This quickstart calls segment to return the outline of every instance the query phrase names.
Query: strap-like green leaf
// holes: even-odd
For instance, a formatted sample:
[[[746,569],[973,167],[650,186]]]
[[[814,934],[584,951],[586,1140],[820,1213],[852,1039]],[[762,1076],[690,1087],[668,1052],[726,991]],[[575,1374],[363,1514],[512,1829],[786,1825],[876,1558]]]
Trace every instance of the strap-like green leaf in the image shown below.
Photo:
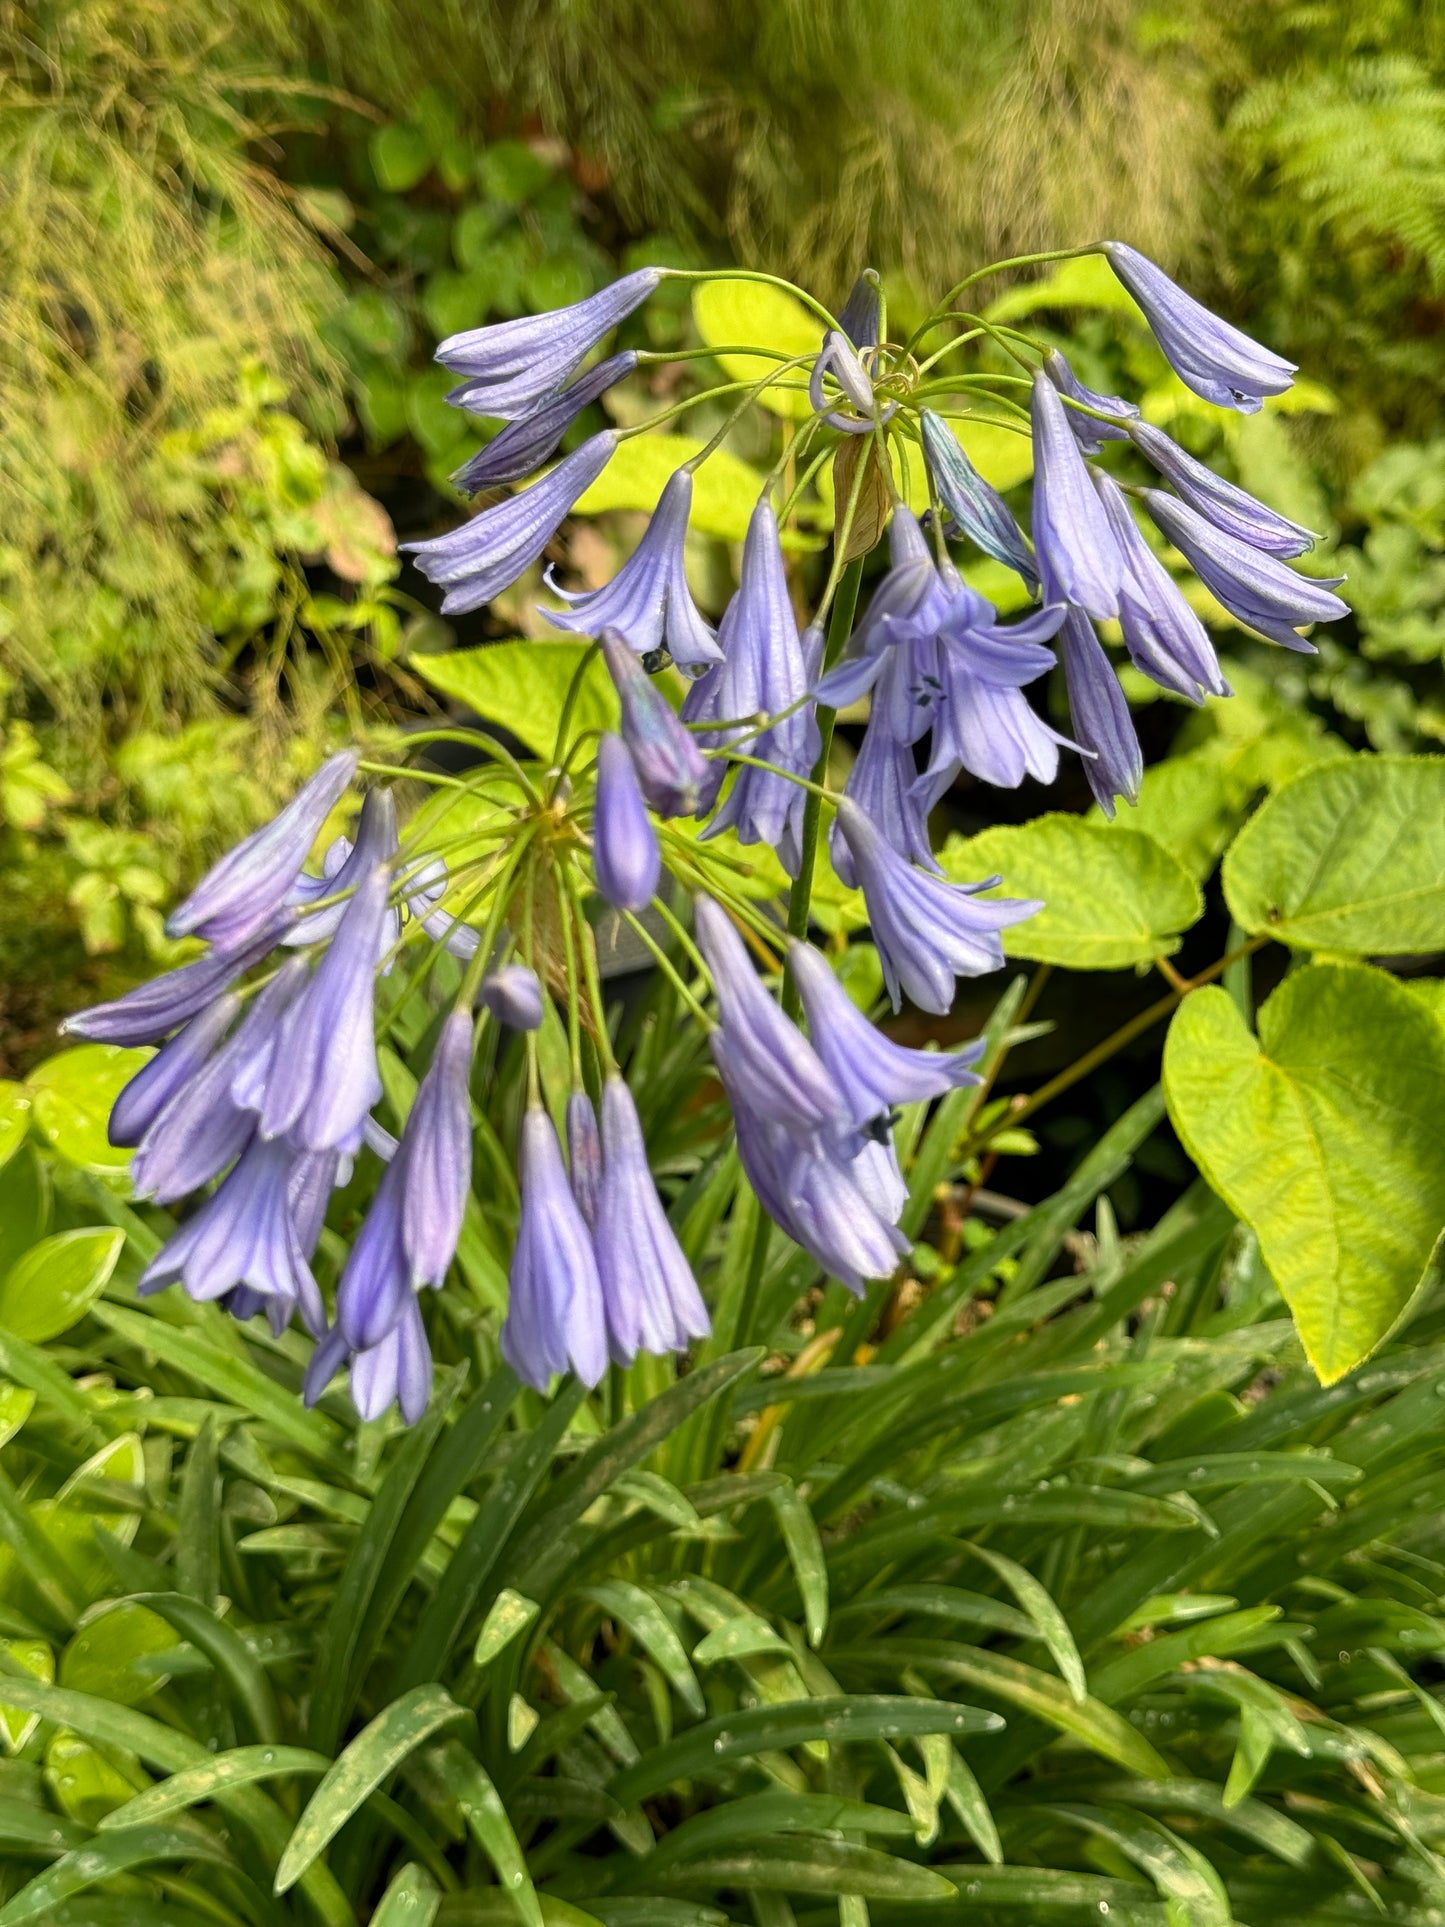
[[[131,1826],[150,1825],[197,1804],[212,1801],[225,1791],[288,1775],[325,1773],[332,1763],[327,1757],[308,1749],[276,1745],[235,1747],[204,1762],[171,1775],[102,1817],[97,1824],[102,1831]]]
[[[546,1927],[544,1915],[520,1846],[497,1791],[481,1765],[454,1740],[438,1748],[439,1767],[449,1791],[457,1803],[473,1835],[494,1866],[501,1886],[526,1927]]]

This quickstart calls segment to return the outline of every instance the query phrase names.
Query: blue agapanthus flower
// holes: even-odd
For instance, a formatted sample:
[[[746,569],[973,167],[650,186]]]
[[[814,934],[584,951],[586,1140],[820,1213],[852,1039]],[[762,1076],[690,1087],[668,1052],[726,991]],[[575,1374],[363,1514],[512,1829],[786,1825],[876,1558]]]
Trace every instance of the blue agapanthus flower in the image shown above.
[[[643,1133],[631,1093],[616,1073],[607,1078],[602,1097],[601,1134],[602,1164],[595,1194],[594,1244],[605,1315],[609,1354],[615,1363],[629,1365],[641,1350],[658,1354],[685,1351],[690,1341],[708,1336],[712,1326],[689,1263],[668,1220],[650,1170]]]
[[[1167,570],[1148,545],[1120,488],[1100,470],[1093,475],[1116,535],[1126,566],[1120,601],[1120,627],[1133,665],[1161,686],[1197,703],[1208,693],[1223,696],[1230,694],[1206,629]]]
[[[1065,409],[1068,420],[1081,452],[1095,456],[1107,442],[1125,440],[1130,432],[1126,424],[1141,415],[1138,405],[1116,395],[1103,394],[1088,388],[1077,377],[1067,359],[1058,349],[1050,348],[1043,357],[1043,371],[1062,395],[1091,409],[1123,420],[1104,421],[1079,409]]]
[[[1296,366],[1245,335],[1191,297],[1153,262],[1127,244],[1110,240],[1101,248],[1120,281],[1135,298],[1168,361],[1185,385],[1206,400],[1248,414],[1258,412],[1266,397],[1285,392],[1292,384]]]
[[[1143,757],[1123,690],[1091,622],[1081,610],[1071,608],[1059,633],[1072,725],[1079,745],[1085,752],[1085,772],[1092,792],[1104,814],[1112,819],[1116,797],[1136,802],[1143,774]]]
[[[463,493],[474,494],[528,477],[554,454],[568,430],[584,409],[637,368],[636,351],[624,351],[596,364],[565,389],[547,397],[530,413],[510,423],[451,476],[452,484]],[[454,405],[485,415],[490,411],[478,405],[478,396],[485,398],[487,385],[468,382],[447,396]]]
[[[649,806],[664,817],[698,814],[713,775],[693,734],[683,724],[620,630],[604,627],[599,644],[620,703],[620,733],[631,755],[638,781]]]
[[[1194,511],[1223,532],[1263,552],[1282,558],[1296,557],[1314,546],[1313,532],[1266,506],[1245,490],[1215,474],[1156,427],[1142,422],[1131,425],[1129,435],[1155,468]]]
[[[925,455],[942,503],[957,526],[982,552],[1018,573],[1032,592],[1038,589],[1038,575],[1034,558],[1021,528],[1000,493],[978,473],[946,423],[934,412],[924,408],[919,417]]]
[[[531,1106],[523,1119],[520,1154],[521,1215],[509,1275],[509,1306],[500,1341],[503,1356],[523,1381],[544,1392],[554,1375],[572,1370],[590,1387],[602,1379],[608,1364],[607,1331],[601,1284],[591,1234],[569,1184],[555,1128],[543,1108]]]
[[[1319,621],[1330,622],[1348,613],[1348,605],[1331,591],[1346,578],[1311,578],[1300,575],[1275,557],[1227,533],[1179,499],[1159,490],[1147,489],[1142,493],[1149,513],[1163,534],[1178,548],[1220,603],[1241,622],[1282,646],[1313,654],[1315,645],[1295,633],[1298,628]]]
[[[1034,459],[1033,534],[1038,569],[1045,601],[1068,603],[1101,620],[1116,616],[1123,564],[1106,515],[1091,482],[1090,473],[1056,386],[1041,372],[1034,375],[1031,402]]]
[[[594,877],[601,895],[617,909],[635,912],[646,908],[656,892],[661,874],[661,854],[630,753],[620,735],[605,732],[598,744],[596,797],[592,829]]]

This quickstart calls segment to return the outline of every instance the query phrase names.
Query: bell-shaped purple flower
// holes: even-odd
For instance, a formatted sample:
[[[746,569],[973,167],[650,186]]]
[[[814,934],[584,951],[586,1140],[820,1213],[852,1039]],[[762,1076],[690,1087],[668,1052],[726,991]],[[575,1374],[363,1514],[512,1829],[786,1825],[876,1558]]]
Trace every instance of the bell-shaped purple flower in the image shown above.
[[[407,1181],[406,1157],[400,1149],[387,1165],[349,1252],[338,1283],[336,1304],[337,1322],[351,1350],[362,1351],[374,1347],[394,1329],[414,1291],[403,1234],[403,1219]]]
[[[309,1408],[319,1400],[337,1370],[349,1362],[351,1397],[360,1418],[374,1421],[396,1402],[406,1423],[413,1424],[422,1416],[429,1401],[433,1377],[431,1355],[418,1300],[412,1294],[390,1332],[376,1346],[355,1353],[339,1324],[324,1336],[315,1349],[306,1373],[302,1397]]]
[[[917,519],[903,504],[896,507],[889,527],[890,569],[874,594],[865,618],[854,631],[840,659],[817,684],[818,701],[838,709],[857,701],[872,688],[882,671],[888,652],[905,639],[927,633],[928,623],[919,619],[920,608],[940,594],[938,571]],[[927,727],[926,719],[914,735],[905,739],[911,741]]]
[[[721,1027],[710,1040],[714,1056],[750,1108],[781,1123],[799,1135],[845,1133],[849,1126],[847,1101],[815,1050],[764,987],[728,914],[710,898],[700,895],[695,902],[695,933],[713,979],[721,1014]]]
[[[1043,370],[1061,395],[1094,410],[1131,420],[1140,417],[1139,406],[1122,398],[1091,390],[1080,381],[1062,353],[1050,347],[1044,355]],[[1106,442],[1126,439],[1130,430],[1120,423],[1103,421],[1078,409],[1066,409],[1066,415],[1080,449],[1085,455],[1097,455]]]
[[[606,732],[599,741],[593,830],[593,874],[602,897],[617,909],[635,912],[647,907],[655,893],[661,873],[661,855],[654,826],[651,822],[629,751],[620,736]]]
[[[328,815],[356,773],[357,753],[347,750],[329,758],[290,803],[272,821],[250,835],[216,863],[186,899],[166,919],[169,936],[200,935],[228,953],[242,948],[270,924],[302,870],[302,866]]]
[[[715,699],[730,718],[757,712],[783,718],[741,744],[744,753],[774,767],[738,764],[722,808],[704,833],[704,839],[731,827],[743,844],[763,843],[775,849],[786,872],[796,877],[802,861],[802,826],[807,792],[787,775],[807,776],[821,752],[821,737],[813,703],[801,704],[809,689],[808,665],[788,595],[776,520],[766,499],[754,511],[746,541],[740,587],[724,619],[720,635],[726,659],[718,671]]]
[[[472,1049],[472,1021],[467,1011],[454,1010],[443,1025],[429,1067],[418,1088],[402,1134],[400,1155],[405,1157],[406,1181],[403,1208],[403,1237],[413,1285],[439,1287],[453,1259],[461,1234],[463,1213],[470,1186],[472,1134],[468,1089]]]
[[[789,946],[789,965],[802,1000],[813,1045],[849,1102],[854,1123],[861,1128],[888,1114],[894,1105],[939,1097],[954,1088],[981,1081],[971,1067],[985,1049],[982,1038],[951,1053],[927,1052],[902,1046],[887,1038],[855,1005],[827,960],[812,946],[796,940]]]
[[[934,721],[929,768],[915,791],[918,806],[930,809],[963,768],[980,779],[1001,787],[1018,787],[1026,773],[1045,783],[1056,777],[1059,745],[1071,745],[1032,711],[1021,690],[1054,665],[1053,653],[1042,644],[1056,634],[1065,614],[1061,605],[1050,605],[1012,625],[999,624],[992,608],[980,598],[958,597],[939,636],[937,654],[941,691]]]
[[[670,476],[642,539],[613,579],[599,589],[575,593],[559,589],[549,576],[547,586],[570,606],[564,611],[541,611],[556,628],[596,637],[609,628],[619,631],[641,657],[653,654],[665,645],[674,661],[690,669],[720,661],[720,645],[696,608],[685,576],[684,551],[692,498],[692,472],[684,466]]]
[[[1348,605],[1330,591],[1346,578],[1309,578],[1300,575],[1278,559],[1225,532],[1180,500],[1159,490],[1143,491],[1149,514],[1168,539],[1180,550],[1219,602],[1242,623],[1281,645],[1305,653],[1314,653],[1314,645],[1295,633],[1300,626],[1318,621],[1333,621],[1348,613]]]
[[[1315,537],[1311,531],[1266,506],[1247,491],[1221,477],[1152,425],[1141,422],[1131,425],[1130,436],[1151,463],[1191,508],[1221,531],[1261,551],[1282,558],[1295,557],[1314,547]]]
[[[510,1271],[510,1302],[500,1341],[503,1356],[523,1381],[544,1392],[552,1376],[572,1369],[588,1387],[599,1383],[608,1363],[607,1334],[601,1284],[590,1232],[570,1188],[554,1126],[539,1105],[528,1110],[523,1120],[520,1157],[521,1215]]]
[[[565,434],[581,412],[615,384],[630,375],[638,364],[635,350],[615,354],[586,371],[567,388],[542,400],[531,412],[509,424],[449,478],[460,492],[471,494],[527,478],[555,452]],[[466,382],[447,397],[454,405],[483,416],[491,412],[484,404],[487,384]]]
[[[259,992],[232,1036],[202,1063],[149,1126],[132,1161],[131,1175],[137,1194],[164,1203],[176,1201],[216,1177],[241,1154],[253,1135],[270,1060],[283,1018],[308,975],[305,961],[291,958]]]
[[[1038,589],[1038,571],[1022,530],[1001,495],[976,470],[945,421],[931,410],[923,409],[920,418],[925,455],[941,502],[960,530],[985,554],[1018,573],[1032,592]]]
[[[667,1219],[650,1172],[641,1125],[628,1087],[614,1072],[604,1087],[602,1106],[603,1169],[597,1199],[594,1243],[605,1311],[609,1353],[615,1364],[630,1364],[640,1350],[655,1353],[684,1351],[691,1340],[708,1336],[712,1327],[690,1266]]]
[[[273,949],[290,920],[280,911],[245,946],[234,951],[216,950],[140,985],[123,996],[68,1016],[59,1027],[63,1033],[131,1048],[157,1043],[201,1012],[238,977]]]
[[[299,1305],[310,1330],[324,1329],[324,1308],[298,1237],[289,1204],[288,1189],[297,1154],[288,1144],[255,1138],[220,1187],[185,1221],[143,1273],[137,1290],[145,1296],[179,1280],[190,1297],[198,1301],[215,1300],[240,1285],[284,1306],[288,1315]]]
[[[1161,561],[1153,554],[1136,523],[1121,488],[1100,470],[1093,477],[1123,553],[1127,571],[1121,590],[1120,623],[1126,647],[1135,666],[1161,686],[1194,702],[1202,701],[1205,690],[1221,696],[1230,694],[1206,629]]]
[[[172,1101],[183,1091],[210,1058],[241,1011],[241,1000],[228,992],[209,1005],[167,1043],[121,1090],[112,1107],[107,1126],[108,1142],[117,1147],[137,1146]]]
[[[1004,959],[998,932],[1030,916],[1043,906],[1037,901],[1001,899],[982,901],[975,892],[992,887],[997,878],[970,885],[953,884],[912,866],[887,843],[872,821],[846,796],[837,804],[838,820],[864,894],[872,934],[895,1011],[905,993],[919,1008],[942,1015],[951,1008],[956,976],[976,976],[1001,967]]]
[[[644,302],[665,276],[663,268],[647,267],[628,274],[595,295],[570,306],[539,315],[526,316],[449,336],[438,345],[434,359],[468,380],[462,390],[451,398],[475,413],[508,421],[518,420],[554,394],[605,336]]]
[[[607,429],[592,437],[538,481],[506,501],[480,512],[465,524],[441,537],[401,545],[417,557],[416,565],[428,580],[445,588],[442,613],[464,612],[481,607],[510,586],[538,559],[572,506],[604,469],[618,443],[616,433]]]
[[[683,724],[620,630],[604,627],[600,637],[601,652],[618,695],[621,712],[620,733],[629,750],[640,787],[649,806],[664,817],[698,814],[712,774],[692,733]]]
[[[1079,745],[1086,752],[1085,771],[1091,789],[1105,816],[1113,818],[1115,796],[1136,802],[1143,773],[1142,754],[1122,688],[1091,624],[1080,610],[1070,609],[1059,636],[1072,722]]]
[[[1044,373],[1034,375],[1031,404],[1034,455],[1033,536],[1043,594],[1047,602],[1068,601],[1100,620],[1116,615],[1123,562],[1058,391]]]
[[[364,1118],[383,1094],[376,1059],[373,1017],[374,972],[389,908],[390,870],[382,864],[357,888],[321,961],[285,1017],[270,1062],[261,1113],[261,1132],[267,1139],[287,1135],[299,1147],[312,1150],[356,1148]]]
[[[567,1147],[572,1192],[588,1228],[595,1231],[602,1176],[602,1143],[595,1110],[586,1091],[576,1090],[569,1096],[566,1112]]]
[[[540,980],[530,967],[521,963],[510,963],[490,972],[483,980],[478,992],[478,1001],[500,1022],[514,1029],[530,1032],[539,1029],[544,1017],[544,996]]]
[[[1108,241],[1101,248],[1121,283],[1136,300],[1165,356],[1184,384],[1204,399],[1249,415],[1259,410],[1265,397],[1285,392],[1291,386],[1296,367],[1218,317],[1184,291],[1152,261],[1123,242]]]

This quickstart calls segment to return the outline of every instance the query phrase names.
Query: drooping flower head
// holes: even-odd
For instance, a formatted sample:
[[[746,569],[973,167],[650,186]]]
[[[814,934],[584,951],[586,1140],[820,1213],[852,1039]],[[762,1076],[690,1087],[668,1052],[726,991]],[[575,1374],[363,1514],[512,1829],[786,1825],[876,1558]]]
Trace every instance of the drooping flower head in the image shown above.
[[[1101,248],[1116,275],[1138,304],[1163,352],[1182,382],[1205,400],[1249,414],[1259,411],[1265,397],[1281,393],[1291,387],[1296,367],[1218,317],[1182,289],[1152,261],[1125,243],[1108,241]]]
[[[941,501],[961,532],[987,555],[1018,573],[1032,592],[1038,588],[1038,575],[1034,559],[1021,529],[1001,495],[977,471],[947,424],[934,412],[925,408],[919,417],[926,459]]]
[[[1045,601],[1071,603],[1100,620],[1116,615],[1123,567],[1116,543],[1058,390],[1043,372],[1034,375],[1031,404],[1035,472],[1032,523],[1038,568]]]
[[[1263,504],[1245,490],[1217,475],[1153,425],[1139,422],[1130,426],[1130,437],[1158,471],[1193,510],[1224,533],[1268,554],[1284,558],[1295,557],[1314,547],[1314,533]]]
[[[326,818],[357,772],[357,753],[346,750],[328,759],[297,795],[271,822],[254,832],[221,858],[166,920],[167,933],[174,938],[194,934],[211,942],[219,951],[235,953],[266,929],[287,897]]]
[[[468,380],[453,399],[477,414],[514,422],[554,395],[596,345],[648,298],[664,277],[664,269],[649,266],[624,276],[596,294],[570,306],[539,315],[518,318],[455,334],[444,339],[435,351],[435,360]]]
[[[500,1022],[516,1030],[534,1031],[541,1027],[544,1015],[544,997],[540,980],[530,966],[515,962],[498,967],[484,978],[478,992],[478,1001]]]
[[[1061,395],[1100,413],[1131,420],[1141,415],[1138,405],[1116,395],[1103,394],[1088,388],[1078,378],[1064,355],[1056,349],[1050,347],[1043,357],[1043,371]],[[1118,421],[1104,421],[1077,408],[1066,408],[1065,413],[1081,452],[1087,455],[1096,455],[1106,442],[1126,439],[1130,429]]]
[[[608,1363],[607,1335],[601,1284],[590,1232],[570,1188],[554,1126],[539,1105],[528,1109],[523,1121],[520,1158],[521,1214],[509,1276],[509,1307],[500,1342],[503,1356],[523,1381],[544,1392],[553,1376],[571,1369],[590,1387],[599,1383]]]
[[[416,565],[428,580],[445,588],[442,613],[460,613],[481,607],[514,583],[537,560],[580,495],[598,478],[618,444],[615,431],[601,430],[539,480],[501,504],[485,509],[461,526],[440,537],[402,545],[417,557]]]
[[[610,1356],[618,1364],[630,1364],[640,1350],[658,1354],[683,1351],[692,1340],[707,1337],[712,1327],[690,1266],[665,1213],[649,1168],[642,1129],[630,1091],[614,1072],[604,1087],[601,1125],[602,1167],[595,1208],[595,1248],[603,1298]]]
[[[635,351],[626,351],[610,357],[587,370],[567,388],[542,400],[533,411],[510,423],[450,477],[453,484],[461,493],[472,494],[528,477],[551,456],[578,415],[605,392],[633,372],[638,362]],[[485,395],[487,385],[468,382],[447,397],[455,405],[484,416],[492,411],[478,404],[478,395]]]
[[[661,853],[629,751],[620,736],[605,732],[598,744],[596,799],[593,823],[593,870],[599,892],[614,908],[635,912],[647,907],[655,894],[661,874]]]
[[[1346,578],[1310,578],[1301,575],[1276,558],[1222,530],[1179,499],[1160,490],[1142,491],[1149,514],[1163,533],[1181,551],[1219,602],[1244,624],[1285,647],[1311,654],[1316,646],[1296,633],[1299,627],[1319,621],[1330,622],[1348,613],[1348,605],[1331,591]]]
[[[694,669],[721,661],[721,651],[711,629],[699,614],[685,577],[684,551],[692,497],[692,473],[684,466],[670,476],[643,537],[612,580],[599,589],[582,592],[561,591],[548,576],[548,587],[569,605],[564,611],[544,609],[545,618],[557,628],[596,637],[608,628],[622,634],[639,656],[650,656],[665,646],[675,662]]]
[[[1104,814],[1112,819],[1116,796],[1136,802],[1143,773],[1142,753],[1122,688],[1091,623],[1081,610],[1070,609],[1059,636],[1073,729],[1080,745],[1086,752],[1085,771],[1091,789]]]
[[[998,932],[1034,914],[1042,905],[1035,900],[981,899],[976,893],[1000,881],[996,878],[969,885],[955,884],[917,868],[892,849],[858,805],[845,796],[837,806],[839,827],[848,847],[867,908],[871,930],[895,1011],[905,994],[922,1009],[943,1015],[952,1007],[955,977],[980,975],[1003,966],[1004,957]]]
[[[1206,691],[1221,696],[1229,693],[1207,632],[1167,570],[1147,544],[1118,485],[1100,470],[1092,476],[1114,529],[1127,567],[1120,596],[1120,626],[1133,664],[1162,687],[1200,703]]]

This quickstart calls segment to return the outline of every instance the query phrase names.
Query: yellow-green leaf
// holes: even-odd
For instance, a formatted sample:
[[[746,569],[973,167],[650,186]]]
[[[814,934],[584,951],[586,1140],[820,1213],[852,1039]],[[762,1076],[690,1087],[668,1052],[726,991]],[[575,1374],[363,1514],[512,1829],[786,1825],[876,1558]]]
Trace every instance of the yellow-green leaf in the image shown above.
[[[783,355],[815,357],[821,348],[825,323],[792,295],[768,284],[748,281],[720,280],[700,283],[693,296],[693,316],[703,342],[721,348],[755,344]],[[792,370],[762,393],[763,406],[783,418],[803,419],[813,412],[807,390],[809,369],[805,366]],[[751,383],[759,381],[780,364],[770,356],[731,352],[718,357],[729,379]]]
[[[410,659],[412,668],[434,687],[464,705],[488,723],[500,726],[540,757],[551,757],[569,686],[591,645],[586,642],[519,640]],[[572,710],[572,723],[577,730],[615,728],[619,714],[615,693],[599,653],[593,652]]]
[[[601,474],[574,504],[578,513],[593,514],[616,510],[650,512],[656,505],[669,479],[684,463],[700,452],[704,443],[691,437],[661,433],[636,436],[619,445]],[[744,460],[724,448],[714,451],[694,474],[690,528],[698,534],[741,542],[762,488],[762,475]]]
[[[33,1342],[42,1343],[63,1334],[80,1320],[107,1284],[124,1246],[125,1234],[115,1227],[76,1229],[44,1238],[21,1256],[0,1282],[0,1327]]]
[[[126,1049],[108,1044],[88,1044],[62,1052],[48,1059],[31,1072],[26,1082],[34,1103],[34,1121],[50,1143],[68,1162],[101,1174],[126,1170],[131,1152],[110,1146],[106,1128],[112,1104],[120,1091],[153,1054],[148,1050]]]

